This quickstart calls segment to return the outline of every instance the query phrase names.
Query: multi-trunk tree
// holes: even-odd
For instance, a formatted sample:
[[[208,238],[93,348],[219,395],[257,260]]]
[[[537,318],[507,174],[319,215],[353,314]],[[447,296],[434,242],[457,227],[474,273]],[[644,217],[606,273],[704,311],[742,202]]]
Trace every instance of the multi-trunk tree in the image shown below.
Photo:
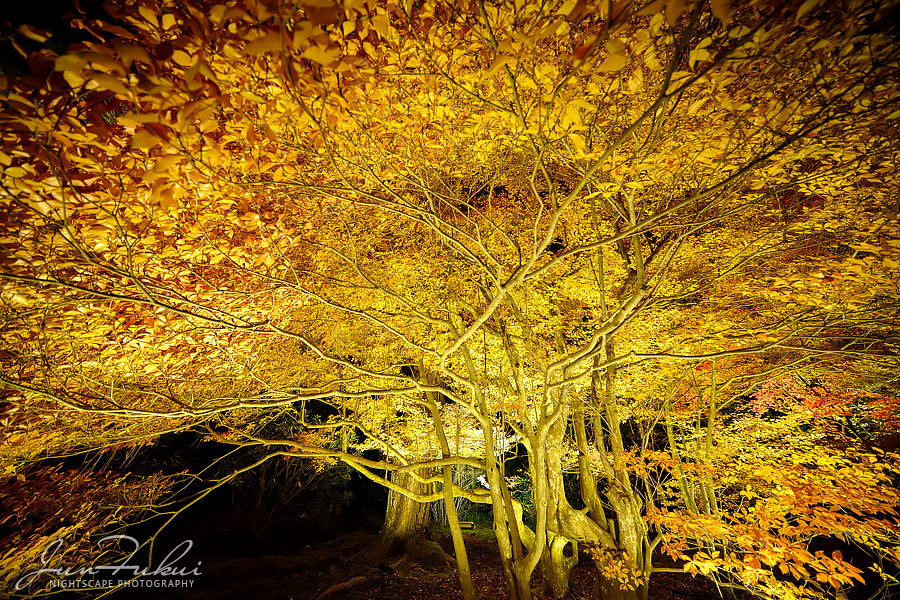
[[[809,540],[837,533],[865,545],[883,559],[897,560],[896,494],[868,492],[893,472],[891,456],[824,449],[819,423],[879,410],[881,424],[893,418],[891,390],[868,393],[896,373],[898,228],[895,181],[900,53],[890,19],[896,5],[876,2],[551,2],[145,2],[109,6],[109,20],[72,19],[85,40],[60,54],[49,51],[46,32],[22,26],[15,41],[29,72],[4,79],[2,123],[2,382],[23,415],[51,411],[104,418],[109,436],[126,440],[135,421],[151,432],[215,419],[235,426],[225,437],[296,457],[337,458],[409,500],[445,499],[458,559],[466,554],[452,511],[454,495],[489,504],[511,598],[528,599],[538,565],[546,588],[561,597],[580,549],[588,549],[598,568],[598,593],[605,598],[645,598],[660,548],[722,583],[770,597],[811,597],[848,584],[859,575],[841,556],[808,553]],[[505,478],[504,454],[515,444],[527,452],[535,527],[526,527]],[[752,422],[775,400],[808,421],[785,425],[777,463],[760,466],[772,438],[754,434]],[[290,439],[265,438],[254,425],[259,410],[295,409],[307,430]],[[484,469],[488,489],[468,490],[452,485],[451,465]],[[306,419],[306,403],[314,400],[334,406],[328,420]],[[458,562],[465,597],[475,596],[465,559]],[[578,478],[578,498],[565,496],[565,474]],[[383,461],[364,458],[362,448],[381,449]],[[388,530],[416,532],[389,517]]]

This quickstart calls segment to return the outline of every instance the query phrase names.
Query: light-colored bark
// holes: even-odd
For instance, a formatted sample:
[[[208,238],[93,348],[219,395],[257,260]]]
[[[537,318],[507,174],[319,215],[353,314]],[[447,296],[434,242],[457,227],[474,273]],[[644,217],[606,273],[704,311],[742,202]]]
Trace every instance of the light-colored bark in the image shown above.
[[[443,567],[455,562],[453,558],[446,554],[440,546],[428,539],[427,528],[430,518],[429,507],[427,503],[417,501],[391,489],[389,493],[385,519],[380,538],[373,550],[373,554],[382,555],[386,558],[404,556],[427,567]],[[422,483],[406,472],[396,472],[392,474],[393,482],[415,493],[429,493],[431,486]]]
[[[451,467],[442,467],[444,503],[456,557],[458,575],[464,600],[474,600],[475,592],[470,570],[467,554],[461,530],[453,492],[453,483]],[[431,393],[425,393],[425,404],[431,416],[437,438],[444,458],[451,457],[449,442],[445,433],[436,395]],[[424,370],[424,365],[420,365],[420,372]]]

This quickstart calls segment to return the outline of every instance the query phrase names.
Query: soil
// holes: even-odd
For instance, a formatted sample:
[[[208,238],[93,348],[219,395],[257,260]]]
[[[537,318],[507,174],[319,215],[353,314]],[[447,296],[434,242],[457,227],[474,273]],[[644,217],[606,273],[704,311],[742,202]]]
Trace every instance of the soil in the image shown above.
[[[254,599],[279,600],[457,600],[462,598],[455,569],[429,569],[397,559],[389,563],[371,564],[365,550],[378,534],[372,531],[358,530],[327,541],[310,544],[281,555],[261,554],[240,557],[202,556],[202,575],[195,577],[191,590],[125,590],[112,596],[120,600],[139,598],[162,600],[237,600]],[[504,600],[508,598],[497,546],[489,526],[464,534],[476,591],[481,600]],[[655,600],[684,600],[720,598],[713,583],[703,578],[679,573],[660,573],[652,576],[649,597]],[[584,558],[571,572],[570,590],[565,600],[591,600],[596,576],[592,563]],[[445,528],[432,527],[431,537],[452,555],[452,543]],[[549,600],[550,596],[534,595],[535,600]],[[533,585],[540,584],[540,575],[535,573]]]

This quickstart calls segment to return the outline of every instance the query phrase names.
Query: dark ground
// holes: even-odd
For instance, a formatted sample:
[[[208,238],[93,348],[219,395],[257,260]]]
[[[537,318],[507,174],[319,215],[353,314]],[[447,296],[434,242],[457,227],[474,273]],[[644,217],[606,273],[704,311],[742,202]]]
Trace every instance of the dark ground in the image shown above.
[[[225,545],[198,547],[188,564],[195,565],[197,560],[202,560],[202,575],[195,577],[192,589],[172,591],[157,590],[138,593],[134,590],[125,590],[112,596],[119,600],[138,598],[165,600],[316,600],[326,590],[338,584],[350,582],[345,589],[334,590],[322,599],[331,600],[456,600],[462,598],[455,569],[427,570],[414,564],[392,561],[393,574],[386,575],[361,552],[378,534],[370,529],[350,532],[331,539],[299,545],[292,552],[279,543],[270,548],[278,553],[260,553],[265,546],[242,548],[227,544],[228,555],[224,555]],[[503,600],[507,598],[497,545],[487,524],[464,536],[477,594],[483,600]],[[651,578],[650,598],[657,600],[683,600],[720,598],[714,586],[706,579],[685,574],[660,573]],[[570,591],[566,600],[590,600],[596,575],[592,563],[584,557],[571,573]],[[432,527],[432,537],[452,555],[452,544],[445,528]],[[535,600],[546,600],[550,598],[535,595]],[[536,573],[534,584],[540,582]]]

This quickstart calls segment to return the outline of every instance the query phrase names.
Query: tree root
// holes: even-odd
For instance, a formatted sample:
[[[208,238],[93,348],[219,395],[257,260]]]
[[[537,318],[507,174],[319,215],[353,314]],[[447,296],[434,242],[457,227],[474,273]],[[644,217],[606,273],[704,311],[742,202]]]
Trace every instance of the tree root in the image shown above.
[[[414,564],[430,569],[456,568],[456,559],[445,552],[441,546],[423,535],[404,539],[384,537],[377,539],[357,553],[352,559],[361,562],[370,563],[381,562],[385,563],[389,562],[399,570],[407,565]]]
[[[456,567],[456,560],[444,551],[442,547],[423,534],[404,539],[383,536],[375,540],[350,557],[350,561],[358,565],[367,565],[371,567],[368,572],[332,586],[323,591],[315,600],[323,600],[334,594],[357,587],[377,579],[388,584],[393,577],[401,576],[414,569],[443,569]]]
[[[365,575],[362,575],[351,578],[350,580],[336,584],[328,588],[319,595],[315,600],[322,600],[333,594],[361,585],[369,581],[369,577]]]

